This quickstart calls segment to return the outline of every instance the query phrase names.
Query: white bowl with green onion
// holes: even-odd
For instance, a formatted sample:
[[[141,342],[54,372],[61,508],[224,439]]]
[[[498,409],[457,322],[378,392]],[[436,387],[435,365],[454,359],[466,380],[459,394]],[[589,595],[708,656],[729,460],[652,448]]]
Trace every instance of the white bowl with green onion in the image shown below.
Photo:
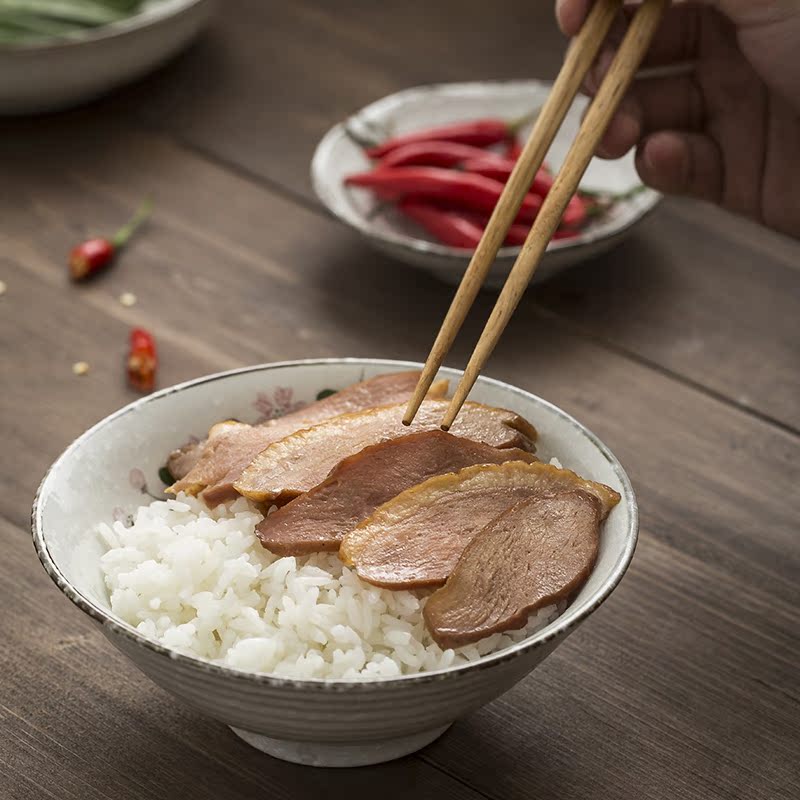
[[[191,41],[209,19],[214,0],[0,0],[0,115],[25,114],[59,110],[89,101],[146,74],[172,57]]]

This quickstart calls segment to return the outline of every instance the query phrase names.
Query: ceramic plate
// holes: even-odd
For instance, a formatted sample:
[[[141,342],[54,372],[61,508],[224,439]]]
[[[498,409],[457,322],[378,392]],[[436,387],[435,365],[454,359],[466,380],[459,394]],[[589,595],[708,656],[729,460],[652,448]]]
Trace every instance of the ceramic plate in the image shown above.
[[[386,97],[366,107],[345,122],[334,126],[320,142],[313,157],[311,172],[314,189],[320,199],[335,216],[358,231],[376,248],[413,267],[424,269],[450,283],[458,283],[468,263],[469,254],[426,238],[418,228],[391,211],[381,211],[371,193],[343,186],[345,175],[370,168],[370,161],[348,131],[361,138],[379,140],[389,136],[454,121],[494,116],[510,120],[521,117],[543,104],[550,90],[550,82],[528,81],[439,84],[409,89]],[[611,249],[659,202],[660,194],[648,189],[618,203],[609,214],[591,224],[578,238],[550,243],[533,281],[544,279],[567,267]],[[631,154],[624,158],[616,161],[593,160],[581,184],[582,188],[622,194],[640,185]],[[554,170],[559,167],[578,129],[587,100],[582,97],[576,99],[547,156],[547,162]],[[487,281],[487,286],[496,288],[503,284],[520,248],[502,248]]]

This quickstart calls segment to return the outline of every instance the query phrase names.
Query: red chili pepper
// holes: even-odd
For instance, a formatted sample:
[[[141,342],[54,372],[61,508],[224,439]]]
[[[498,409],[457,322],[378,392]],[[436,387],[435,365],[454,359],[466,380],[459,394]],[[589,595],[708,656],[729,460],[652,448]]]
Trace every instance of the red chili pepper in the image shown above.
[[[515,136],[508,144],[504,153],[504,157],[515,162],[522,153],[523,145]]]
[[[401,202],[398,207],[403,214],[418,224],[440,242],[453,247],[474,250],[481,238],[483,231],[483,226],[477,222],[461,212],[440,208],[428,203],[408,199]]]
[[[409,195],[419,199],[444,202],[462,208],[486,212],[493,210],[503,190],[503,183],[478,175],[453,171],[435,167],[399,167],[395,168],[380,169],[348,176],[345,180],[346,184],[372,189],[384,197],[400,198]],[[517,219],[530,222],[535,218],[541,206],[541,198],[533,194],[527,194],[523,200]]]
[[[511,246],[520,246],[524,245],[530,231],[530,227],[523,224],[516,223],[511,225],[506,237],[505,244]],[[579,236],[582,231],[571,229],[559,228],[552,237],[552,240],[558,240],[572,238]]]
[[[82,280],[100,271],[110,264],[116,254],[128,241],[136,230],[150,214],[152,209],[152,203],[148,199],[141,205],[132,218],[109,239],[103,238],[96,238],[85,241],[73,248],[69,257],[69,267],[71,278],[76,281]]]
[[[484,147],[506,140],[511,134],[510,126],[503,120],[487,119],[454,124],[430,129],[392,138],[377,146],[370,148],[366,151],[368,156],[372,158],[382,158],[390,152],[398,148],[409,144],[432,140],[466,144],[478,147]]]
[[[558,229],[552,236],[552,240],[559,240],[573,238],[581,234],[581,227],[587,218],[584,213],[581,222],[577,222],[583,210],[583,200],[575,195],[570,201]],[[514,246],[524,245],[531,226],[516,223],[511,225],[506,237],[506,244]]]
[[[514,246],[518,247],[524,244],[530,231],[530,225],[515,223],[510,226],[505,239],[505,244],[509,246]]]
[[[155,377],[158,364],[157,353],[154,338],[146,329],[136,327],[132,329],[130,335],[130,349],[126,364],[128,381],[132,387],[142,392],[149,392],[153,390],[155,383]]]
[[[560,227],[576,230],[583,226],[587,219],[587,209],[585,201],[577,193],[570,198],[570,200],[561,219]]]
[[[531,227],[530,223],[515,222],[509,227],[504,242],[504,246],[521,246],[526,240]],[[488,225],[489,219],[488,215],[471,212],[460,212],[467,218],[479,225],[482,231]]]
[[[494,179],[505,184],[515,166],[515,162],[505,159],[495,157],[470,160],[463,163],[462,167],[464,171]],[[529,191],[544,198],[552,186],[553,180],[543,166],[535,176]]]
[[[454,247],[471,250],[476,248],[482,236],[489,219],[488,215],[439,206],[411,199],[406,199],[400,203],[399,208],[405,215],[416,222],[441,243]],[[522,223],[514,223],[510,227],[503,245],[510,246],[521,246],[526,240],[530,229],[529,225]]]
[[[482,159],[490,155],[486,150],[470,145],[444,141],[422,141],[404,145],[392,150],[377,162],[376,168],[411,166],[426,166],[453,167],[467,160]]]
[[[521,118],[510,122],[501,119],[489,118],[455,123],[414,132],[391,138],[381,144],[367,149],[367,155],[373,158],[381,158],[397,148],[413,143],[428,141],[444,141],[464,144],[480,147],[486,147],[515,137],[517,131],[538,114],[538,110]]]

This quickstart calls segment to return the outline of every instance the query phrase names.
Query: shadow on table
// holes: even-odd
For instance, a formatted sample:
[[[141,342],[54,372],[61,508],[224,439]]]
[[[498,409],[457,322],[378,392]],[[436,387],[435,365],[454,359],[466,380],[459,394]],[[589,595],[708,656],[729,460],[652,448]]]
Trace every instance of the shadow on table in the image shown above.
[[[363,336],[372,352],[424,360],[456,290],[430,275],[375,252],[356,238],[350,243],[342,236],[342,245],[330,253],[328,270],[318,279],[333,301],[328,311],[343,329]],[[615,336],[623,337],[629,316],[625,310],[647,308],[668,293],[670,276],[665,261],[644,237],[634,237],[612,252],[575,266],[543,283],[528,288],[504,336],[504,345],[510,340],[514,349],[524,344],[527,350],[542,340],[542,326],[552,327],[556,315],[569,329],[587,332],[594,338],[606,338],[600,326],[605,324]],[[497,298],[497,292],[483,291],[478,296],[451,352],[449,363],[463,365],[479,336]],[[354,314],[335,300],[345,290],[363,312]]]
[[[421,758],[412,756],[384,764],[354,769],[330,769],[302,766],[281,761],[258,751],[240,740],[222,724],[196,717],[183,707],[171,709],[170,753],[160,752],[157,740],[138,735],[134,741],[119,727],[117,744],[107,741],[103,747],[119,755],[119,763],[111,765],[127,776],[159,776],[159,792],[151,796],[155,799],[188,796],[195,798],[224,798],[230,800],[259,797],[309,799],[371,796],[378,792],[380,800],[407,800],[412,796],[417,800],[478,800],[481,796]],[[141,731],[153,727],[153,720],[143,719],[136,727]]]

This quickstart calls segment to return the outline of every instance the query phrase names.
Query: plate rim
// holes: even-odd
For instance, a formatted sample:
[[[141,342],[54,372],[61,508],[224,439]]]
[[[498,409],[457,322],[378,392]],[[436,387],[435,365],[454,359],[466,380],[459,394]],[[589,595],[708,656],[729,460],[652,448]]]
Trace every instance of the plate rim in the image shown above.
[[[329,128],[318,142],[310,163],[310,176],[314,193],[330,213],[343,224],[355,229],[367,239],[402,250],[408,250],[450,261],[452,266],[460,265],[469,260],[472,252],[391,231],[377,231],[362,216],[345,214],[332,200],[330,182],[325,176],[325,166],[329,161],[334,147],[343,139],[348,139],[347,126],[353,121],[376,112],[384,113],[394,107],[399,107],[410,98],[424,95],[472,92],[479,94],[491,87],[507,87],[522,90],[534,87],[546,90],[553,82],[539,79],[510,79],[455,82],[439,82],[409,87],[382,97],[364,106],[353,114]],[[587,231],[574,238],[550,242],[544,256],[589,246],[620,236],[643,219],[657,207],[663,198],[659,192],[643,185],[636,208],[632,208],[630,218],[610,230]],[[496,259],[515,260],[522,247],[500,247]]]

